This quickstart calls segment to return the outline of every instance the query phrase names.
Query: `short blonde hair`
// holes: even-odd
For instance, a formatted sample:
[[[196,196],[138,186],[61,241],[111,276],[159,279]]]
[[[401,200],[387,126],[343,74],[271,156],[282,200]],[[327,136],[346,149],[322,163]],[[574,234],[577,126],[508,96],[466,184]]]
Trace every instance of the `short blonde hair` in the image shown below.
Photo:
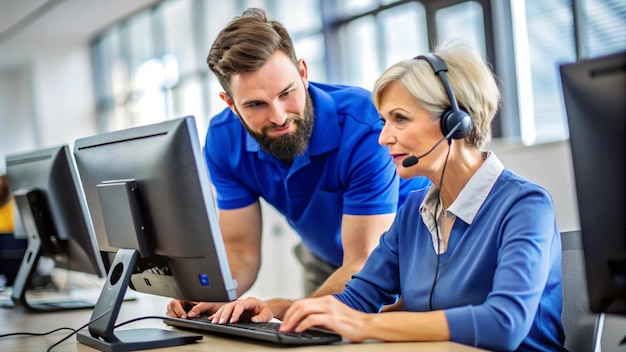
[[[440,57],[448,67],[447,76],[459,106],[468,112],[471,118],[473,127],[471,131],[465,138],[466,142],[480,149],[491,139],[491,123],[500,105],[501,95],[497,81],[489,65],[475,49],[459,40],[448,40],[436,46],[432,53]],[[426,60],[416,59],[411,59],[398,62],[387,68],[377,80],[372,93],[374,104],[380,110],[382,93],[389,83],[397,81],[403,85],[415,98],[419,104],[429,112],[433,118],[439,118],[445,110],[450,107],[450,102],[440,79],[434,73],[432,68]]]

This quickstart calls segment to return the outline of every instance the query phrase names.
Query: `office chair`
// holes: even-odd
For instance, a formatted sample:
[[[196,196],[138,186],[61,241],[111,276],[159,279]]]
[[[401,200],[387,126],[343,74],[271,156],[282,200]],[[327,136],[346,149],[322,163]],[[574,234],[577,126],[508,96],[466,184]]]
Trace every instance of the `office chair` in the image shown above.
[[[562,252],[562,280],[563,302],[562,321],[565,334],[565,347],[571,352],[600,352],[601,331],[604,315],[592,313],[589,307],[581,235],[580,231],[561,232]]]

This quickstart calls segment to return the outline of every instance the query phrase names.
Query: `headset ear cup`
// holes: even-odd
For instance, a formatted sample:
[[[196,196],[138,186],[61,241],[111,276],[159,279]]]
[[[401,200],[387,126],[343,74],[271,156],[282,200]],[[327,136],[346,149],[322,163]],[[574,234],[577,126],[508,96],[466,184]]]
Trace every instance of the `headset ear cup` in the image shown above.
[[[472,129],[472,123],[470,115],[464,110],[459,107],[447,77],[446,73],[448,68],[445,62],[438,56],[434,54],[425,54],[414,57],[414,59],[422,59],[428,62],[435,74],[435,75],[439,77],[448,97],[450,101],[450,108],[444,111],[441,117],[440,127],[443,135],[450,139],[461,139],[467,136]]]
[[[451,134],[450,138],[455,139],[461,139],[466,137],[470,132],[472,128],[472,123],[471,118],[468,113],[462,110],[456,110],[448,109],[442,114],[441,123],[441,129],[444,136],[446,136],[458,125],[455,131]]]

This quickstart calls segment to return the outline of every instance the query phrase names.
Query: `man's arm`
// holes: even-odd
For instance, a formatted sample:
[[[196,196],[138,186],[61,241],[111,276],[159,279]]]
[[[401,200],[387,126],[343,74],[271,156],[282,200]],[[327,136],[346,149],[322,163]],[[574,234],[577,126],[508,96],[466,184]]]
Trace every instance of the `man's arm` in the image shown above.
[[[256,279],[259,271],[261,260],[261,233],[262,229],[261,210],[259,202],[256,202],[251,205],[246,207],[232,210],[219,210],[219,223],[224,241],[232,276],[237,280],[237,295],[240,296],[252,286]]]
[[[380,240],[380,236],[390,228],[396,213],[391,214],[387,214],[363,216],[343,215],[342,226],[343,261],[341,266],[329,277],[311,297],[317,297],[335,293],[342,292],[347,281],[362,268],[371,252],[378,244]]]
[[[390,214],[372,215],[365,216],[343,215],[342,228],[343,261],[341,266],[309,297],[317,297],[329,294],[342,292],[347,281],[362,268],[370,253],[378,244],[380,240],[380,236],[389,229],[395,216],[395,212]],[[267,301],[275,317],[281,319],[286,311],[293,302],[282,299],[272,299]]]

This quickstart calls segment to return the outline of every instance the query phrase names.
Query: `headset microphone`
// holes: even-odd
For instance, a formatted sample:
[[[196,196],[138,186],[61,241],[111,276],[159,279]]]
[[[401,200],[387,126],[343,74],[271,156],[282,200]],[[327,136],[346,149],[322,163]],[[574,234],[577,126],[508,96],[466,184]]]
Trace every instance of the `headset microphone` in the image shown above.
[[[423,154],[419,156],[409,156],[402,160],[402,166],[406,168],[411,167],[417,164],[420,159],[426,156],[432,152],[440,143],[447,139],[451,142],[451,137],[454,132],[461,126],[462,122],[459,122],[452,128],[448,134],[443,137],[432,146],[428,151]]]
[[[405,167],[410,167],[418,163],[419,159],[418,157],[414,156],[409,156],[402,161],[402,166]],[[419,157],[422,157],[426,155],[423,155]]]

